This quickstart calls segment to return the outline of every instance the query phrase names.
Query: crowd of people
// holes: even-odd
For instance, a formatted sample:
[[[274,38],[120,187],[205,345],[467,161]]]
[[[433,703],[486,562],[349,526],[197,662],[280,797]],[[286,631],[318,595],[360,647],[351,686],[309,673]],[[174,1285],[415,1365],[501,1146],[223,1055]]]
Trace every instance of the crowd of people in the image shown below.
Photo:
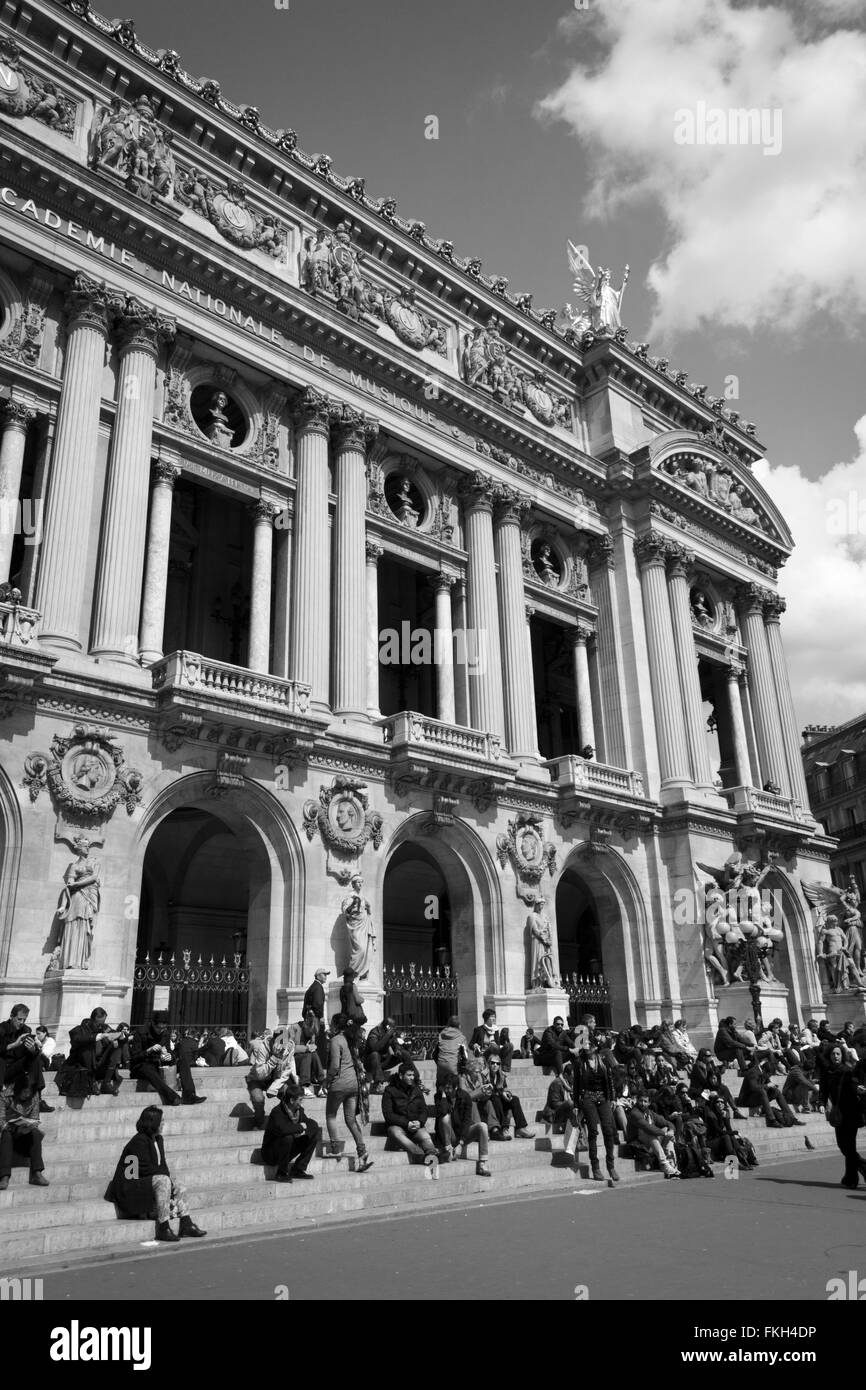
[[[855,1142],[866,1111],[866,1028],[847,1024],[835,1034],[824,1021],[800,1027],[774,1019],[765,1029],[727,1017],[720,1022],[712,1050],[693,1046],[684,1019],[645,1029],[635,1024],[617,1034],[599,1027],[591,1014],[571,1028],[559,1017],[539,1036],[529,1027],[516,1046],[489,1008],[467,1039],[456,1016],[449,1018],[430,1054],[436,1065],[435,1095],[424,1086],[410,1043],[390,1015],[368,1030],[352,972],[343,977],[341,1012],[325,1020],[327,970],[321,969],[304,997],[300,1020],[289,1027],[253,1033],[248,1052],[226,1026],[204,1034],[170,1027],[168,1013],[155,1012],[147,1024],[111,1026],[102,1008],[71,1030],[68,1054],[60,1059],[48,1028],[29,1029],[27,1006],[17,1004],[0,1028],[0,1191],[7,1189],[15,1150],[27,1157],[32,1185],[45,1186],[40,1121],[46,1070],[56,1066],[58,1090],[69,1098],[120,1094],[122,1070],[157,1093],[162,1104],[146,1106],[137,1123],[135,1136],[125,1145],[106,1195],[122,1216],[155,1218],[158,1241],[205,1235],[191,1217],[185,1192],[169,1172],[162,1137],[163,1106],[204,1103],[195,1086],[195,1067],[244,1066],[254,1126],[263,1130],[261,1157],[278,1183],[310,1180],[309,1163],[321,1142],[323,1156],[341,1162],[340,1116],[355,1146],[357,1173],[374,1166],[365,1141],[370,1094],[380,1094],[389,1147],[401,1149],[438,1177],[440,1163],[467,1160],[469,1144],[477,1145],[476,1175],[490,1178],[490,1145],[535,1137],[511,1082],[514,1055],[531,1060],[551,1077],[541,1118],[564,1137],[564,1149],[577,1165],[580,1148],[588,1151],[591,1177],[605,1182],[598,1157],[601,1136],[608,1184],[617,1184],[616,1153],[623,1143],[637,1160],[659,1168],[667,1178],[712,1177],[714,1159],[750,1169],[759,1162],[752,1145],[735,1127],[746,1111],[763,1114],[768,1127],[801,1126],[797,1113],[824,1110],[846,1162],[842,1185],[855,1188],[866,1167]],[[311,1095],[324,1098],[326,1135],[302,1105]],[[726,1067],[736,1067],[741,1085],[736,1099],[723,1080]]]

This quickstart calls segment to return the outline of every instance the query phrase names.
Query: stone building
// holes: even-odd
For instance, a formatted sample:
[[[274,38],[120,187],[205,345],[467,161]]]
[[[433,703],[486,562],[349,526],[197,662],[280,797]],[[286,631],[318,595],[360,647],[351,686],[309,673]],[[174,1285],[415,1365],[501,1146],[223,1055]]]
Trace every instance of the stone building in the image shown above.
[[[811,916],[799,879],[828,882],[828,841],[810,814],[781,638],[777,573],[792,548],[787,524],[750,470],[762,452],[753,427],[605,316],[571,328],[377,196],[222,94],[218,81],[191,77],[174,51],[147,47],[129,22],[106,21],[81,0],[4,7],[0,45],[0,506],[0,760],[0,991],[62,1031],[101,1001],[115,1020],[167,1003],[177,1021],[291,1022],[315,967],[330,968],[332,994],[350,957],[350,924],[373,1020],[385,997],[407,1025],[430,1025],[455,1006],[467,1026],[490,1004],[513,1030],[591,1002],[616,1024],[685,1015],[699,1038],[712,1033],[718,1014],[750,1012],[745,983],[726,984],[704,964],[703,864],[719,870],[737,850],[767,871],[782,924],[770,993],[773,1012],[823,1015]],[[539,987],[532,936],[548,928],[554,989]]]
[[[861,716],[840,726],[807,726],[803,733],[803,762],[810,805],[813,813],[837,843],[829,858],[833,882],[840,890],[848,887],[852,878],[861,897],[866,896],[866,716]]]

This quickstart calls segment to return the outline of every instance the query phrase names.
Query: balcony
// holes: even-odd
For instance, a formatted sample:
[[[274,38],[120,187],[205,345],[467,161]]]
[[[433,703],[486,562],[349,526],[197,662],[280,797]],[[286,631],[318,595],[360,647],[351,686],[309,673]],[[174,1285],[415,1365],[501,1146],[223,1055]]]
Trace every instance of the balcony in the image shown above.
[[[0,693],[3,697],[3,706],[0,710],[0,718],[9,710],[10,699],[13,704],[16,693],[31,690],[50,674],[59,657],[40,649],[38,643],[38,627],[42,614],[22,604],[20,591],[4,584],[0,589]]]
[[[20,591],[4,585],[0,591],[8,596],[0,599],[0,646],[35,647],[37,635],[37,630],[41,615],[38,611],[28,608],[21,603]]]
[[[397,795],[406,794],[410,785],[421,785],[451,792],[464,791],[475,800],[476,806],[489,804],[496,791],[512,781],[516,770],[497,735],[443,722],[413,711],[404,711],[379,721],[385,746],[390,752]]]
[[[793,853],[814,834],[820,832],[809,809],[803,808],[792,799],[749,786],[726,788],[721,793],[738,817],[738,831],[745,836],[766,842],[768,847],[784,854]]]
[[[602,764],[573,755],[565,755],[547,760],[546,765],[550,770],[552,783],[564,791],[582,791],[635,799],[643,799],[645,794],[641,774]]]
[[[193,726],[206,723],[220,731],[229,726],[294,736],[300,750],[312,748],[316,735],[328,724],[328,718],[310,711],[311,688],[309,684],[252,671],[187,651],[175,651],[151,668],[154,688],[160,703],[168,711],[166,730],[168,735],[191,737]]]

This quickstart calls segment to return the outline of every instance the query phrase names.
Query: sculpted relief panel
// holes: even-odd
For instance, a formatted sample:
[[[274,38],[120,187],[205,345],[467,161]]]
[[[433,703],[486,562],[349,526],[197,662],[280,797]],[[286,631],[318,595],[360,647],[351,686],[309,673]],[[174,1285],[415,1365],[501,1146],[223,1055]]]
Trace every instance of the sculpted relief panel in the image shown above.
[[[660,466],[660,471],[689,489],[699,497],[718,506],[738,521],[762,531],[769,532],[773,530],[766,514],[760,507],[757,499],[744,484],[738,481],[733,471],[708,458],[686,453],[667,458]]]
[[[63,94],[54,82],[39,77],[22,66],[20,47],[12,40],[2,36],[0,40],[0,114],[19,119],[29,117],[42,123],[58,133],[71,136],[74,132],[77,104],[74,99]]]

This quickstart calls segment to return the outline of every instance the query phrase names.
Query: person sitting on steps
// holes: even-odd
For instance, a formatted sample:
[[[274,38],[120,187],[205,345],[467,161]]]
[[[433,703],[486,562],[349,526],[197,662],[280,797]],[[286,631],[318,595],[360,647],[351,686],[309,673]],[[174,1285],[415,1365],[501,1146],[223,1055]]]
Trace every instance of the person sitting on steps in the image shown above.
[[[162,1135],[163,1109],[152,1105],[142,1111],[136,1124],[136,1134],[123,1148],[114,1176],[105,1195],[107,1200],[113,1201],[123,1217],[141,1219],[156,1216],[156,1241],[175,1242],[183,1238],[202,1237],[208,1234],[197,1226],[190,1215],[185,1189],[172,1180],[165,1153]],[[170,1224],[173,1208],[179,1218],[179,1232],[174,1233]]]
[[[311,1180],[315,1176],[307,1171],[309,1163],[316,1150],[321,1134],[321,1127],[306,1115],[301,1105],[302,1087],[291,1079],[282,1088],[278,1104],[269,1113],[262,1143],[262,1157],[265,1163],[276,1168],[275,1181],[291,1182],[297,1179]]]
[[[8,1189],[12,1168],[13,1151],[28,1157],[30,1170],[29,1181],[32,1186],[48,1186],[50,1181],[45,1177],[42,1156],[43,1131],[39,1127],[40,1102],[38,1090],[34,1090],[27,1075],[20,1075],[0,1091],[0,1192]]]
[[[433,1139],[426,1128],[428,1116],[426,1095],[419,1085],[417,1067],[409,1059],[400,1065],[398,1076],[390,1081],[382,1096],[382,1114],[389,1138],[412,1156],[422,1153],[425,1166],[431,1169],[431,1176],[438,1177],[438,1155]]]

